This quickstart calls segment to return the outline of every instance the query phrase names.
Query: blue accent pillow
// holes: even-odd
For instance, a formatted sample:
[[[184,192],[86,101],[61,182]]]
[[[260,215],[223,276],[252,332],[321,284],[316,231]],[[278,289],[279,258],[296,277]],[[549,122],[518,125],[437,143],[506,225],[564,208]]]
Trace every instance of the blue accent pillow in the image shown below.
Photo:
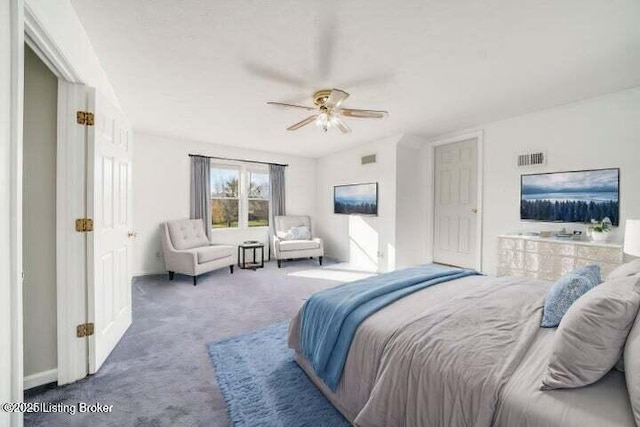
[[[545,299],[541,326],[546,328],[557,327],[565,314],[572,304],[588,291],[601,283],[601,271],[598,265],[591,264],[586,266],[580,267],[566,274],[555,283],[548,292]]]

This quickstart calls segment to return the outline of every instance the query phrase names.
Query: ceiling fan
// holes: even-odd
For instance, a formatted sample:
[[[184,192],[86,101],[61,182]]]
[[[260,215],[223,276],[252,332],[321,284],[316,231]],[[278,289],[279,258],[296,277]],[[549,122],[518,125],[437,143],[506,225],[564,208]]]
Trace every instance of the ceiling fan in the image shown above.
[[[352,131],[342,118],[383,118],[388,115],[388,111],[344,108],[340,106],[349,96],[348,92],[338,89],[323,89],[314,93],[313,97],[314,107],[270,101],[267,104],[290,108],[302,109],[316,113],[297,123],[296,123],[286,129],[292,131],[296,130],[313,122],[326,133],[330,127],[336,127],[343,133],[348,133]]]

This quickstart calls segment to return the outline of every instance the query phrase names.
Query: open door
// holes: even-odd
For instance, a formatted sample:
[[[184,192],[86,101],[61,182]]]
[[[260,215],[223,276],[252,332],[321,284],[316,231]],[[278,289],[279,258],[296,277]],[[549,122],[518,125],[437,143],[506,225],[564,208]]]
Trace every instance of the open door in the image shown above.
[[[131,265],[132,219],[132,135],[131,128],[124,114],[96,91],[89,90],[89,113],[86,118],[89,122],[93,119],[93,126],[88,126],[87,189],[87,217],[93,219],[93,232],[88,233],[87,251],[88,267],[88,322],[94,325],[94,333],[89,335],[89,373],[96,373],[132,323]]]

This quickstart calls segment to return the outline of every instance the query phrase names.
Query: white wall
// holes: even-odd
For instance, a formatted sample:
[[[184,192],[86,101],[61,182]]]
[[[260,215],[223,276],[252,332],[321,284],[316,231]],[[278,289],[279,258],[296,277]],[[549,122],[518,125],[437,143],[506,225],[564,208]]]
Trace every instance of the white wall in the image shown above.
[[[25,64],[23,170],[24,176],[23,189],[23,269],[25,274],[23,284],[24,373],[25,377],[57,368],[56,283],[56,152],[57,126],[57,96],[58,80],[30,49],[25,48]]]
[[[348,261],[350,267],[354,269],[380,272],[394,270],[396,261],[395,234],[396,214],[396,148],[399,137],[391,137],[325,156],[318,160],[317,187],[317,234],[325,239],[325,252],[327,256],[343,261]],[[365,216],[339,215],[333,213],[333,189],[334,185],[377,182],[379,186],[378,217]],[[361,165],[361,157],[370,154],[377,154],[376,164]]]
[[[427,233],[427,204],[428,194],[425,190],[426,172],[423,161],[423,154],[420,148],[426,142],[421,138],[410,135],[404,135],[397,145],[396,160],[396,254],[396,268],[402,268],[424,263],[427,258],[427,241],[425,237]]]
[[[621,226],[612,232],[611,241],[621,243],[625,218],[640,218],[640,191],[635,191],[640,179],[640,139],[640,87],[616,93],[488,124],[480,128],[484,135],[483,165],[484,169],[483,218],[482,271],[495,275],[497,263],[497,235],[506,233],[533,230],[584,229],[584,225],[522,222],[519,218],[520,175],[524,173],[549,172],[617,167],[621,168]],[[319,233],[326,239],[327,255],[365,269],[384,271],[429,261],[433,257],[429,248],[432,196],[430,189],[432,178],[428,144],[413,136],[404,137],[376,142],[323,157],[318,162],[318,205]],[[379,218],[333,215],[332,210],[332,185],[376,181],[380,183]],[[543,167],[517,168],[516,154],[536,149],[547,151],[548,164]],[[360,156],[378,152],[377,165],[360,166]],[[440,139],[470,133],[465,129]],[[385,259],[376,260],[376,251],[384,252]]]
[[[120,106],[119,102],[103,68],[79,19],[69,0],[25,0],[25,5],[51,39],[55,41],[57,50],[71,65],[78,79],[75,83],[81,83],[95,88],[112,102],[115,106]]]
[[[286,171],[286,191],[287,213],[314,216],[316,196],[315,178],[316,172],[316,159],[243,149],[202,142],[180,140],[135,132],[134,139],[133,180],[134,202],[134,219],[135,229],[138,234],[134,246],[133,275],[165,272],[164,264],[161,254],[159,227],[161,223],[169,220],[189,217],[190,165],[189,154],[197,154],[262,161],[266,161],[290,164]],[[236,244],[249,239],[266,241],[268,232],[264,227],[244,230],[214,230],[213,238],[214,242]]]
[[[571,229],[582,228],[575,224],[550,224],[521,222],[519,212],[520,178],[521,173],[548,172],[617,167],[621,168],[621,226],[626,218],[640,218],[640,168],[638,164],[640,160],[640,87],[605,96],[526,115],[490,124],[484,127],[484,215],[483,270],[491,274],[495,274],[497,262],[497,234],[527,230],[556,229],[566,226]],[[516,154],[531,149],[542,149],[547,151],[548,163],[543,168],[516,168]],[[623,226],[614,233],[611,240],[621,242]]]

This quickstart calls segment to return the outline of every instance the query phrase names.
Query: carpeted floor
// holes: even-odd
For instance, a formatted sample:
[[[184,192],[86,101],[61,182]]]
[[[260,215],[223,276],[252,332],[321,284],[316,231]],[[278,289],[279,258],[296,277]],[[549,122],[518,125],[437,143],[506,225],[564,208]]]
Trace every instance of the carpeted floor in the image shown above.
[[[265,327],[276,322],[288,320],[296,313],[305,298],[313,292],[363,277],[330,265],[320,268],[315,259],[286,262],[281,270],[269,262],[263,270],[238,270],[231,276],[226,268],[201,277],[197,287],[193,287],[191,278],[179,276],[171,283],[165,275],[135,278],[133,289],[133,324],[97,374],[70,385],[28,393],[28,401],[76,404],[80,402],[114,405],[112,414],[25,414],[25,425],[33,426],[230,426],[225,403],[216,383],[214,373],[206,351],[208,343]]]

